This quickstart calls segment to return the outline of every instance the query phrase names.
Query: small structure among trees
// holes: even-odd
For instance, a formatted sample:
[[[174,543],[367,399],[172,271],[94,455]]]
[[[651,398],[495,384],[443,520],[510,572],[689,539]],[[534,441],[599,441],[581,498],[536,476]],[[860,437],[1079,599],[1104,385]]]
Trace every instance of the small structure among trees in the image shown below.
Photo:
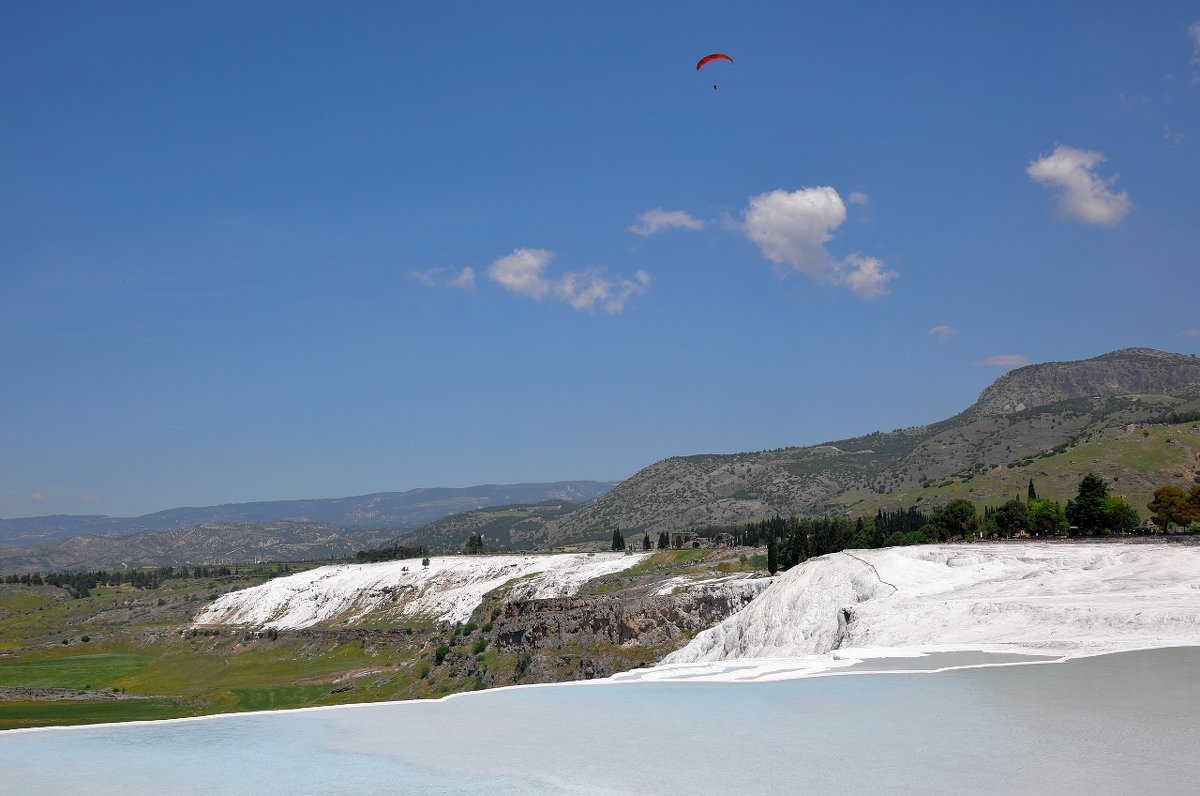
[[[693,548],[700,548],[705,545],[698,532],[688,531],[677,531],[670,534],[670,541],[671,547],[676,549]]]

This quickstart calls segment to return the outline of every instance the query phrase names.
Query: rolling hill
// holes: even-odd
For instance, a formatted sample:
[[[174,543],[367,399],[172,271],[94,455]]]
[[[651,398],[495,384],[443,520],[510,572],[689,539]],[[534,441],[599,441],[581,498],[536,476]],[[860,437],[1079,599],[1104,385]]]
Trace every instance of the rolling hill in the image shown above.
[[[1031,476],[1049,497],[1067,498],[1085,472],[1094,471],[1114,481],[1140,511],[1153,488],[1166,483],[1189,484],[1200,470],[1200,443],[1189,421],[1200,418],[1200,358],[1134,347],[1080,361],[1034,364],[1011,371],[983,391],[975,404],[954,417],[932,424],[806,446],[747,453],[673,457],[650,465],[588,505],[524,532],[528,540],[551,546],[585,539],[606,540],[616,526],[632,534],[737,523],[775,514],[811,514],[832,511],[871,515],[877,507],[911,505],[919,500],[930,506],[962,495],[977,502],[998,504],[1026,487]]]

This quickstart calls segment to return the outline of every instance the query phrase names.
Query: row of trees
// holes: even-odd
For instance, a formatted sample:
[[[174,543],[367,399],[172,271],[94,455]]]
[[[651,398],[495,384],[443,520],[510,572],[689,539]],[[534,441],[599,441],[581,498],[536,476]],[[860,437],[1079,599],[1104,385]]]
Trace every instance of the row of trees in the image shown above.
[[[1030,480],[1028,500],[1013,499],[997,508],[984,508],[984,536],[1006,538],[1026,530],[1033,536],[1049,536],[1067,534],[1074,537],[1119,534],[1150,534],[1153,529],[1143,524],[1137,510],[1122,496],[1112,494],[1108,482],[1090,472],[1081,480],[1075,497],[1064,506],[1055,501],[1039,499]],[[1200,481],[1186,490],[1170,484],[1154,490],[1152,500],[1146,505],[1158,531],[1200,533]]]
[[[943,542],[980,536],[988,538],[1010,538],[1024,531],[1036,536],[1088,536],[1136,532],[1142,529],[1138,513],[1124,497],[1110,493],[1108,483],[1092,472],[1082,477],[1075,497],[1066,504],[1038,497],[1033,481],[1029,481],[1026,500],[1015,498],[997,507],[985,507],[981,516],[971,502],[959,498],[925,513],[915,507],[889,511],[879,510],[871,522],[828,516],[820,518],[777,517],[740,526],[701,531],[701,535],[709,535],[708,531],[733,533],[737,545],[767,545],[768,568],[772,573],[787,569],[811,557],[844,550]],[[1174,486],[1157,489],[1149,507],[1163,528],[1193,524],[1200,533],[1200,482],[1186,492]]]
[[[155,568],[107,571],[102,570],[78,572],[29,573],[5,576],[3,582],[7,584],[48,585],[64,588],[77,598],[87,597],[98,586],[114,586],[127,584],[139,589],[156,589],[163,581],[175,578],[211,578],[238,574],[238,569],[225,566],[210,566],[180,567],[168,566]],[[248,574],[267,574],[263,567],[250,568],[242,567],[240,572]],[[283,574],[291,570],[285,564],[277,566],[271,574]]]
[[[427,557],[428,553],[424,546],[412,547],[404,546],[394,543],[393,545],[357,552],[354,557],[355,563],[375,563],[385,561]],[[480,536],[479,545],[482,548],[482,540]]]
[[[1068,502],[1065,507],[1059,502],[1038,497],[1032,479],[1029,483],[1027,499],[1014,498],[997,507],[985,507],[980,534],[986,538],[1010,538],[1023,533],[1038,537],[1057,536],[1067,534],[1074,536],[1102,535],[1113,532],[1126,533],[1138,528],[1140,517],[1124,497],[1110,494],[1107,482],[1090,472],[1081,480],[1076,497]]]

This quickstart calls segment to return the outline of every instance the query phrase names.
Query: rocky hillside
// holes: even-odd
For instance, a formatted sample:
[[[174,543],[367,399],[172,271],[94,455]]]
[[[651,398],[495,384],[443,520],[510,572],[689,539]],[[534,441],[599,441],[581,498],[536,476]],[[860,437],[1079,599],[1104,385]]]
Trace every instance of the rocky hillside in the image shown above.
[[[1024,410],[1028,407],[1045,406],[1081,398],[1116,398],[1121,396],[1200,394],[1200,358],[1164,352],[1146,348],[1129,348],[1081,361],[1044,363],[1018,368],[1001,377],[983,392],[973,409],[982,414],[1005,415]]]
[[[427,661],[416,696],[429,686],[442,692],[500,685],[596,678],[651,664],[685,645],[697,633],[745,608],[774,581],[758,569],[765,561],[750,562],[743,551],[713,549],[623,555],[619,553],[432,557],[426,565],[417,560],[321,567],[224,594],[194,616],[194,627],[207,631],[230,628],[237,635],[269,633],[276,638],[327,638],[332,644],[357,638],[362,643],[379,632],[401,629],[409,639],[420,639]]]
[[[503,551],[528,549],[537,545],[547,524],[579,508],[577,504],[562,500],[551,500],[532,504],[522,504],[488,507],[451,515],[426,526],[419,531],[405,536],[403,543],[409,546],[424,546],[434,553],[457,552],[463,548],[465,542],[472,534],[480,533],[486,541],[486,549]]]
[[[607,539],[615,526],[632,533],[734,523],[774,514],[809,513],[854,508],[863,513],[891,497],[907,497],[930,485],[1021,465],[1064,452],[1106,431],[1168,422],[1200,412],[1200,358],[1138,348],[1121,350],[1085,361],[1028,365],[1002,377],[984,391],[977,402],[958,416],[930,425],[873,434],[809,447],[785,448],[754,453],[676,457],[650,465],[593,503],[544,525],[539,534],[547,545],[583,539]],[[1193,466],[1200,471],[1200,461],[1147,454],[1128,466],[1150,482],[1190,481]],[[1075,482],[1098,462],[1063,457],[1063,480]],[[1155,435],[1165,445],[1172,435]]]

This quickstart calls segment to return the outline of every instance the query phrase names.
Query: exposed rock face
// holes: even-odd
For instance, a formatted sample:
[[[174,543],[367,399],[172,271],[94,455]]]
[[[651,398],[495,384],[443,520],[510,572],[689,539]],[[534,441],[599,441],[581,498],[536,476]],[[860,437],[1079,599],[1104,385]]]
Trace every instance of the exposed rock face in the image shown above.
[[[1143,394],[1164,395],[1200,392],[1200,358],[1143,348],[1129,348],[1086,360],[1035,364],[1016,369],[1003,376],[982,392],[974,408],[984,414],[1005,414],[1073,398],[1112,397]]]
[[[746,605],[770,582],[766,579],[737,580],[737,585],[701,586],[672,595],[646,597],[633,601],[611,596],[557,598],[511,602],[507,604],[496,640],[498,649],[519,651],[533,648],[564,647],[574,643],[590,645],[600,641],[619,645],[634,642],[644,645],[654,645],[682,639],[735,613]]]

